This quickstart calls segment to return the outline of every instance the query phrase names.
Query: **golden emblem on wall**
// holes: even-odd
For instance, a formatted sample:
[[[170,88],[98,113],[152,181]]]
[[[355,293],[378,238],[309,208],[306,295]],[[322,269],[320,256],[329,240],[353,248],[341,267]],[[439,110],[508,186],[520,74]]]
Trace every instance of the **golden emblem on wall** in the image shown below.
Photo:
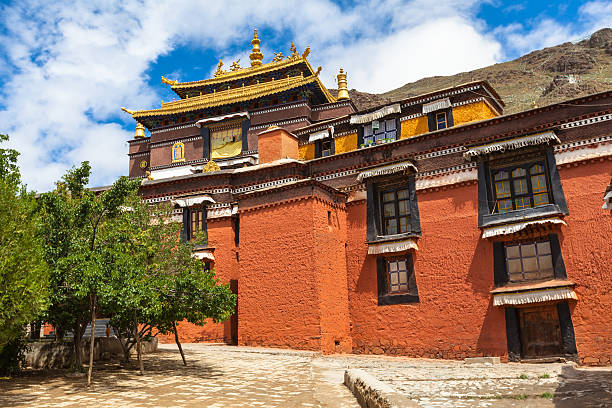
[[[203,173],[212,172],[220,170],[220,168],[218,164],[212,160],[211,160],[207,162],[207,164],[203,167],[202,172]]]
[[[142,160],[139,165],[141,169],[145,169],[147,167],[148,163],[146,160]]]
[[[176,142],[172,147],[172,161],[173,163],[177,162],[181,162],[185,161],[184,152],[184,144],[181,142]]]

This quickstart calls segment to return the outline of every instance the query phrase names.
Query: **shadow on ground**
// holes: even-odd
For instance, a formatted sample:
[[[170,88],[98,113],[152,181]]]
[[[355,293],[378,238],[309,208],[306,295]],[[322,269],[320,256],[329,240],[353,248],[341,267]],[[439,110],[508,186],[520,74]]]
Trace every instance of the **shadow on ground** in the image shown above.
[[[559,378],[559,384],[555,391],[553,402],[555,407],[563,408],[586,407],[590,408],[599,407],[612,407],[612,371],[604,369],[577,369],[572,366],[567,366],[563,368]]]

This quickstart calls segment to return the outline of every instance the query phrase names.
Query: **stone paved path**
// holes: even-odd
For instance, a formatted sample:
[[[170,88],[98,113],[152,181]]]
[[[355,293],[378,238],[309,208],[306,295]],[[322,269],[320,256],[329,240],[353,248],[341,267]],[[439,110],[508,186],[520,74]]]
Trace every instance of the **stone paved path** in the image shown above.
[[[570,364],[466,364],[462,362],[377,356],[336,355],[322,356],[317,353],[271,349],[198,344],[186,344],[185,348],[189,365],[184,368],[175,345],[160,345],[161,352],[145,356],[145,377],[139,377],[134,370],[123,369],[116,364],[96,367],[94,389],[88,390],[84,385],[84,379],[65,376],[65,372],[35,373],[7,381],[0,379],[0,407],[258,407],[357,407],[356,401],[342,384],[344,369],[361,368],[416,401],[423,408],[454,407],[612,407],[612,369],[576,369]]]
[[[0,381],[0,407],[203,407],[358,407],[355,399],[342,383],[342,370],[331,371],[325,367],[317,367],[310,363],[317,357],[316,353],[193,344],[185,344],[188,366],[184,367],[175,345],[160,345],[161,352],[145,356],[145,377],[138,376],[135,371],[122,369],[117,365],[109,365],[94,372],[95,384],[92,391],[84,387],[84,378],[71,378],[62,373],[51,373],[45,376],[28,376],[8,381]]]

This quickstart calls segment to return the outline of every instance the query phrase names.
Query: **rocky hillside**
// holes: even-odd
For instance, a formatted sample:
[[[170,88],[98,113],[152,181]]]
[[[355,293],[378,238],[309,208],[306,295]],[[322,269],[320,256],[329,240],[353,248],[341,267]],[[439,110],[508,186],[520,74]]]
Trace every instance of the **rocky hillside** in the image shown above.
[[[512,113],[532,108],[534,102],[539,106],[543,106],[593,93],[612,89],[612,28],[606,28],[592,34],[589,39],[576,43],[568,43],[532,52],[517,59],[468,72],[464,72],[451,76],[440,76],[425,78],[382,94],[371,94],[350,90],[350,95],[358,109],[362,109],[422,94],[476,80],[487,80],[499,93],[506,104],[505,113]]]

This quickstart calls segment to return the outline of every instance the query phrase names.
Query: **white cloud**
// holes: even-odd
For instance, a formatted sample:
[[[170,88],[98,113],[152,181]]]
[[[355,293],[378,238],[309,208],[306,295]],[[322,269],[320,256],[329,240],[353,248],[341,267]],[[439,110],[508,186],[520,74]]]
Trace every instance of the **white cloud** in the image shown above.
[[[0,98],[0,132],[11,135],[11,144],[22,153],[20,163],[24,180],[33,188],[46,191],[70,166],[89,159],[93,167],[92,185],[106,184],[127,171],[127,140],[132,137],[133,120],[119,111],[119,107],[144,108],[158,107],[162,87],[149,88],[146,72],[157,59],[177,48],[212,49],[229,65],[239,57],[243,66],[248,66],[247,49],[237,49],[236,44],[248,44],[254,26],[288,42],[285,56],[292,38],[300,51],[310,44],[312,51],[310,59],[314,66],[323,65],[322,78],[328,86],[335,87],[335,75],[341,66],[349,73],[349,86],[372,92],[383,92],[425,76],[452,74],[499,62],[502,51],[499,40],[515,42],[521,50],[564,40],[573,33],[551,20],[531,29],[516,24],[491,33],[476,16],[481,0],[365,0],[339,5],[330,0],[259,0],[255,6],[238,0],[212,1],[186,0],[182,1],[136,0],[93,2],[27,0],[2,8],[0,19],[6,36],[0,38],[0,72],[6,80]],[[580,10],[589,27],[602,23],[601,15],[610,14],[609,3],[590,2]],[[273,55],[263,36],[262,46],[268,62]],[[210,73],[217,64],[210,63]]]

